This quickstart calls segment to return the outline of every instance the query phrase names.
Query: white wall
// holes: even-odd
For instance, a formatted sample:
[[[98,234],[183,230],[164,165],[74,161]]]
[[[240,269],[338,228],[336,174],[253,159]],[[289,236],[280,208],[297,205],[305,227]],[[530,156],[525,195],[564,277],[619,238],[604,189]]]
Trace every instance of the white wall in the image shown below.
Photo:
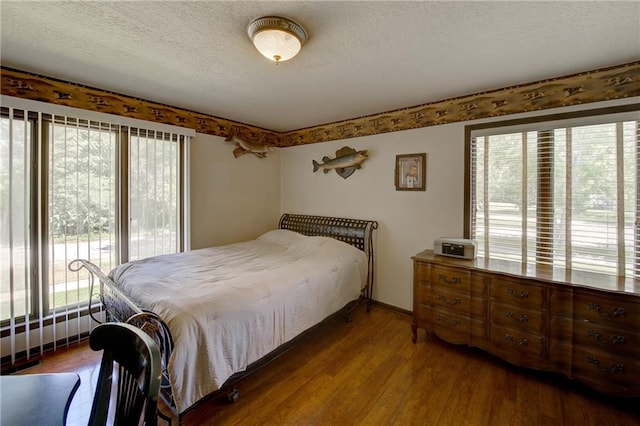
[[[191,194],[191,245],[193,249],[224,244],[252,239],[267,231],[276,227],[279,219],[280,185],[280,151],[270,152],[267,158],[262,159],[250,154],[246,154],[236,159],[233,155],[234,144],[225,142],[223,138],[199,133],[191,142],[190,168]]]
[[[373,219],[379,222],[376,244],[376,280],[373,298],[388,304],[410,310],[412,302],[411,256],[429,247],[434,238],[442,235],[462,236],[463,192],[463,168],[464,144],[455,142],[463,137],[463,127],[459,125],[440,126],[282,149],[282,165],[281,208],[283,212]],[[395,158],[397,154],[427,153],[427,191],[396,191],[394,181]],[[335,157],[335,151],[344,146],[369,151],[369,157],[353,175],[344,180],[334,170],[328,173],[312,172],[312,159],[320,161],[323,156]]]
[[[362,218],[377,220],[380,224],[376,246],[376,277],[373,299],[407,310],[412,310],[412,265],[411,256],[427,248],[432,249],[434,239],[440,236],[462,237],[464,212],[464,126],[481,122],[477,121],[422,128],[412,130],[281,149],[281,212]],[[395,156],[399,154],[422,153],[427,153],[427,175],[426,192],[396,191],[394,183]],[[335,151],[346,145],[357,150],[369,149],[369,155],[362,168],[345,180],[332,171],[326,175],[321,172],[313,173],[312,159],[320,161],[323,156],[335,157]],[[621,100],[502,117],[494,121],[610,106],[626,103],[638,102],[639,98]]]

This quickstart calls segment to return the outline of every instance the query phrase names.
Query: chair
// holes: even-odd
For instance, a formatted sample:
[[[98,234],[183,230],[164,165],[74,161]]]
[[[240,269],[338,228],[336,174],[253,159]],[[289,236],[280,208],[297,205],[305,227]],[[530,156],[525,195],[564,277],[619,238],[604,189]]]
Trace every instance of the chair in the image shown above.
[[[106,425],[109,412],[114,364],[118,364],[117,380],[117,393],[115,401],[113,425],[142,425],[157,426],[157,408],[161,377],[161,359],[158,347],[152,338],[138,328],[125,323],[106,323],[98,326],[91,332],[89,342],[91,349],[95,351],[104,350],[88,426]]]

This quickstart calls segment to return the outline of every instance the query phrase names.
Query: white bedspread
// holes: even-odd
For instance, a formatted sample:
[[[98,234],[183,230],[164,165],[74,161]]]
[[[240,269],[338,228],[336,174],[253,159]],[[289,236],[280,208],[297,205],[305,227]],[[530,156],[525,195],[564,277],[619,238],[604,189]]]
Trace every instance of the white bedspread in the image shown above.
[[[169,373],[178,412],[182,412],[201,399],[219,388],[233,373],[245,370],[247,366],[345,306],[348,302],[357,299],[366,283],[367,259],[363,252],[345,243],[327,237],[308,237],[288,230],[273,230],[252,241],[145,259],[117,266],[110,274],[117,285],[138,304],[160,315],[168,325],[174,338],[175,348],[169,363]]]

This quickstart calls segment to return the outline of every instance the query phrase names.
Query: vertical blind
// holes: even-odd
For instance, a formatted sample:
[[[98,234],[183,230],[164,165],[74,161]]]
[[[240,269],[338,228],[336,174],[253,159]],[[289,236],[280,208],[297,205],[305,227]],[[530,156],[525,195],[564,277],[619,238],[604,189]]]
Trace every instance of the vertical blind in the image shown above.
[[[133,260],[180,251],[181,239],[180,226],[181,212],[180,184],[181,164],[176,160],[180,158],[180,136],[172,133],[133,129],[129,135],[129,235],[128,260]]]
[[[640,142],[638,111],[628,114],[591,117],[587,120],[541,122],[519,125],[515,128],[497,127],[470,132],[470,220],[471,238],[477,239],[479,256],[553,265],[572,269],[631,276],[639,276],[640,242],[638,235],[639,148]]]
[[[106,272],[117,263],[117,252],[115,243],[117,239],[117,184],[118,172],[117,157],[120,126],[62,116],[41,115],[33,124],[41,131],[42,139],[35,137],[35,144],[41,148],[41,157],[32,159],[41,173],[39,191],[43,201],[37,219],[41,222],[42,248],[35,253],[42,260],[38,263],[43,272],[42,280],[33,287],[39,291],[38,304],[29,315],[40,320],[50,316],[54,325],[59,322],[64,325],[64,329],[52,328],[52,338],[54,345],[61,339],[68,341],[71,336],[80,332],[82,325],[80,321],[89,319],[78,314],[90,310],[88,276],[87,272],[70,272],[67,267],[70,261],[76,258],[83,258],[93,261]],[[38,265],[33,265],[34,272],[38,270]]]
[[[71,272],[68,268],[69,261],[78,258],[89,259],[107,273],[120,262],[188,249],[184,236],[187,228],[183,210],[188,203],[185,156],[191,131],[154,129],[154,123],[147,123],[151,128],[129,126],[125,124],[106,121],[103,113],[96,120],[45,112],[38,108],[32,110],[10,107],[4,96],[0,119],[0,309],[3,363],[7,353],[14,364],[17,356],[29,357],[32,351],[43,352],[45,344],[53,346],[76,339],[93,327],[87,310],[100,308],[94,299],[91,307],[87,271]]]

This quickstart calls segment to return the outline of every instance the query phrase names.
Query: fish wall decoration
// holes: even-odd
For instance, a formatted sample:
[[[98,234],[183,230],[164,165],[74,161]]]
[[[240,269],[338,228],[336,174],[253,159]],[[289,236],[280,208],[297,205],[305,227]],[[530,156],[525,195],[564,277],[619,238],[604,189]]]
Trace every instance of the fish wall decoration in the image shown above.
[[[313,169],[314,173],[321,169],[322,169],[325,174],[331,170],[335,170],[339,176],[345,179],[352,175],[356,170],[361,168],[361,164],[368,158],[368,150],[356,151],[355,149],[348,147],[344,147],[336,151],[336,157],[332,159],[326,156],[322,158],[322,164],[312,159]]]
[[[268,153],[275,150],[276,148],[264,143],[265,136],[264,134],[259,142],[251,142],[236,132],[232,132],[225,140],[227,142],[236,143],[236,148],[233,152],[235,159],[247,153],[253,154],[259,158],[266,158]]]

